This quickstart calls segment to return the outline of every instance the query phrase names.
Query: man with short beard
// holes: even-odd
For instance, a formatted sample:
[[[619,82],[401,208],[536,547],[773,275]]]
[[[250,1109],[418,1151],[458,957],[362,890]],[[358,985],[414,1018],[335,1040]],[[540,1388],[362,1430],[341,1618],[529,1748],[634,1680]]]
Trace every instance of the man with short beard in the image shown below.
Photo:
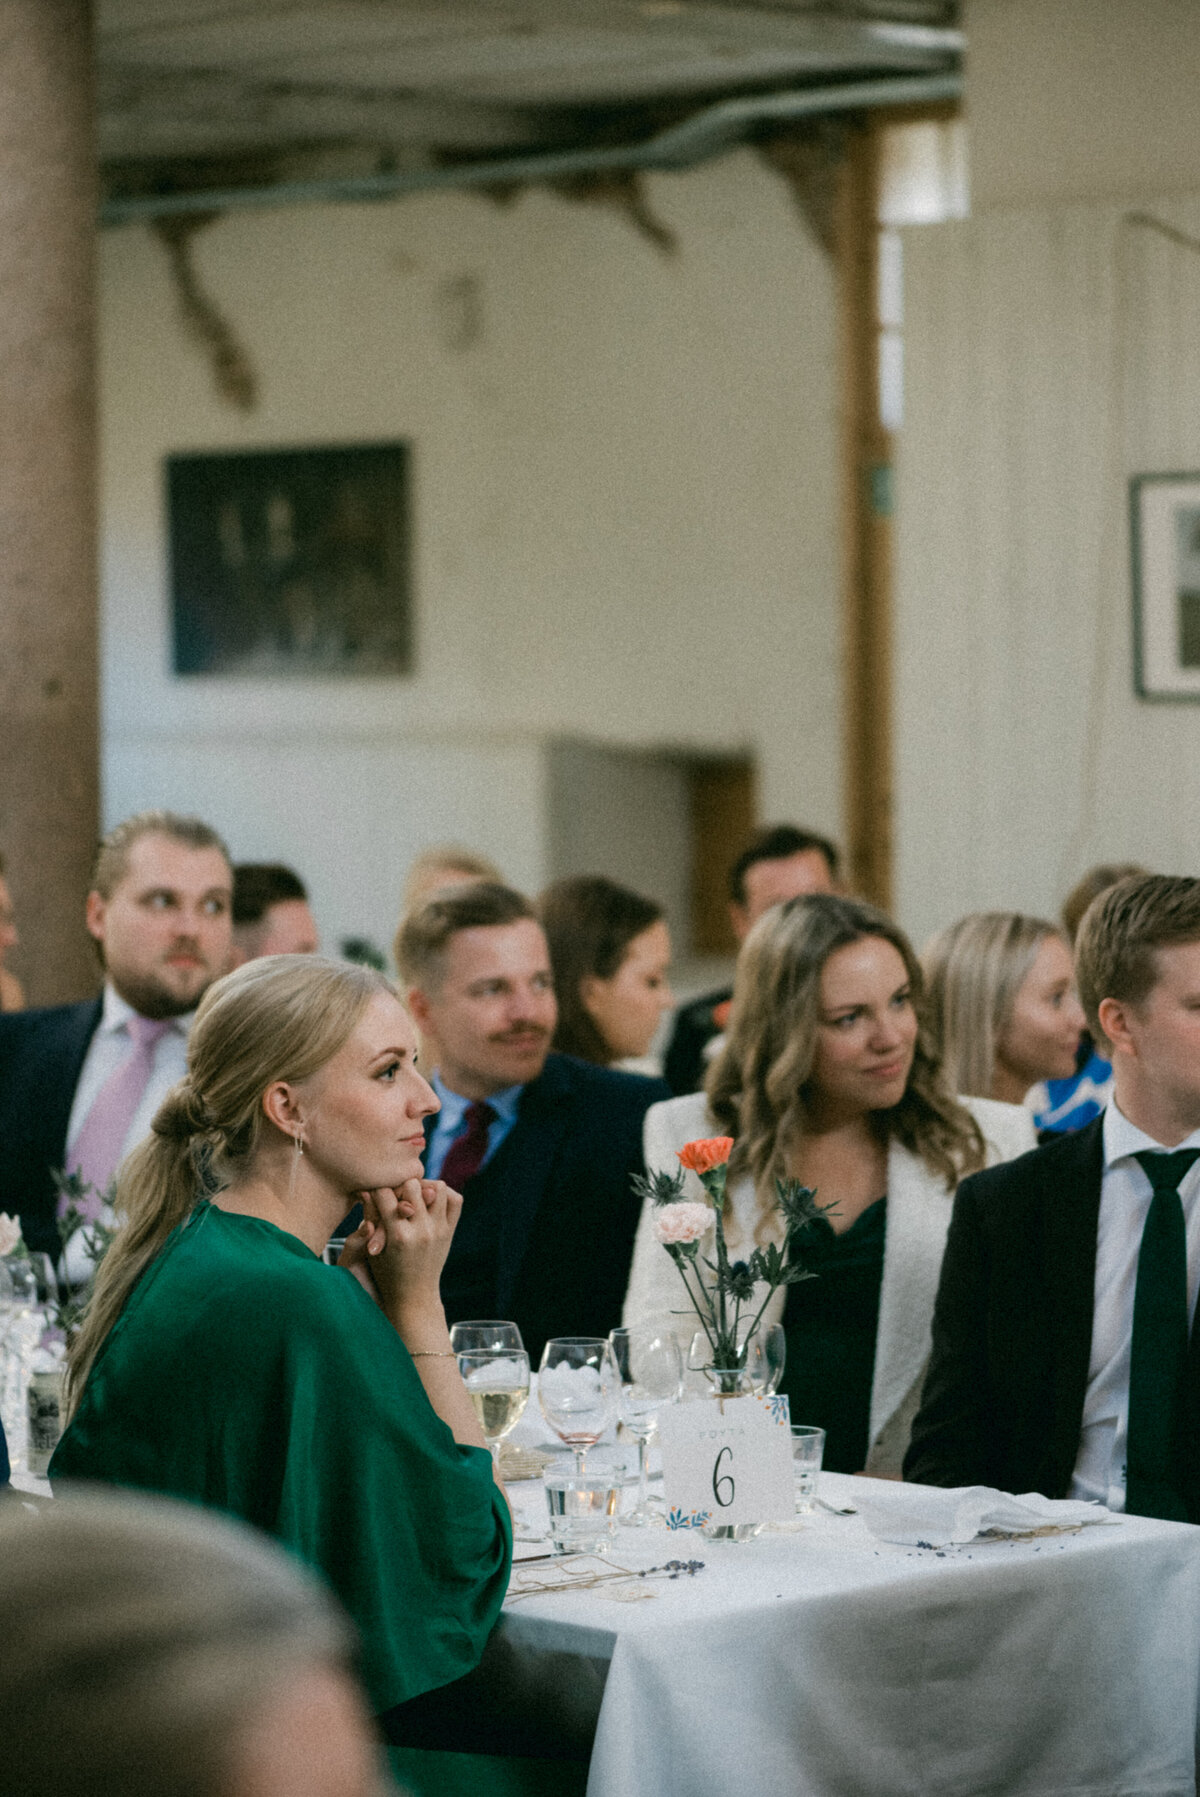
[[[443,1108],[427,1122],[426,1174],[461,1190],[465,1203],[441,1283],[448,1320],[496,1317],[516,1321],[535,1366],[546,1339],[558,1335],[606,1335],[619,1321],[640,1208],[630,1177],[643,1171],[641,1136],[646,1109],[671,1095],[663,1082],[548,1053],[557,1018],[547,939],[527,898],[499,884],[482,882],[442,892],[403,920],[394,947],[409,1005],[433,1063],[432,1083]]]
[[[123,821],[100,844],[84,919],[95,942],[105,977],[102,996],[81,1003],[0,1016],[0,1189],[7,1208],[19,1214],[27,1247],[57,1255],[54,1172],[66,1168],[104,1192],[125,1154],[145,1136],[160,1100],[185,1071],[187,1035],[196,1006],[207,987],[226,970],[230,954],[232,873],[228,853],[218,834],[198,819],[152,810]],[[68,1269],[74,1278],[87,1271],[81,1266]]]

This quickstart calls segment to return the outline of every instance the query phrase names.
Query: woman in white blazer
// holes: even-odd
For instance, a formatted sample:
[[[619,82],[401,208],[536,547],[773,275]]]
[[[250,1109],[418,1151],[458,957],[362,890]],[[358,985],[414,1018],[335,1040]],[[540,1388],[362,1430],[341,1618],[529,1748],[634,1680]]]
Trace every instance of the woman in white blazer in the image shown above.
[[[920,1018],[921,970],[909,942],[888,916],[872,906],[817,893],[775,907],[758,921],[741,950],[725,1047],[710,1071],[705,1092],[654,1105],[647,1113],[644,1139],[647,1170],[678,1170],[677,1150],[698,1136],[733,1136],[725,1230],[733,1259],[782,1236],[774,1203],[776,1177],[796,1178],[815,1190],[830,1216],[810,1229],[803,1256],[818,1277],[776,1291],[762,1321],[785,1323],[789,1355],[781,1388],[791,1398],[793,1421],[827,1428],[826,1467],[898,1477],[930,1350],[930,1325],[955,1186],[966,1174],[1035,1147],[1032,1119],[1021,1107],[978,1099],[961,1102],[948,1092]],[[652,1207],[646,1206],[638,1230],[623,1320],[629,1325],[670,1316],[685,1348],[698,1326],[673,1260],[652,1234]],[[686,1196],[704,1197],[693,1174],[688,1173]]]

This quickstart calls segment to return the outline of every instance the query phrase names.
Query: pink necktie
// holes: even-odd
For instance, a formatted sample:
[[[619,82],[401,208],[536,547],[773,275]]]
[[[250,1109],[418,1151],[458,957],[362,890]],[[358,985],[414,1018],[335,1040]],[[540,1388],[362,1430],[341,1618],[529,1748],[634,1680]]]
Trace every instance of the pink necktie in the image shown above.
[[[130,1052],[104,1083],[88,1111],[68,1160],[68,1171],[77,1171],[86,1183],[102,1193],[106,1192],[122,1157],[125,1141],[154,1069],[155,1048],[159,1040],[173,1027],[171,1020],[152,1020],[134,1015],[127,1025],[133,1043]]]

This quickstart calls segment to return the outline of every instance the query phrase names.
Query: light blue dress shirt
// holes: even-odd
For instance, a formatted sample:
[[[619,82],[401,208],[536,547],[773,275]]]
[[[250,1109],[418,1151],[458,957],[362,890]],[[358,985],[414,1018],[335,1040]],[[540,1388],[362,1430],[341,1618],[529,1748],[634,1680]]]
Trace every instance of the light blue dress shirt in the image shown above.
[[[466,1110],[473,1101],[449,1089],[435,1070],[430,1082],[441,1103],[441,1109],[435,1118],[424,1158],[425,1178],[438,1179],[451,1145],[466,1130]],[[516,1122],[520,1097],[525,1086],[518,1084],[491,1095],[486,1100],[497,1114],[489,1126],[484,1165],[491,1159]]]

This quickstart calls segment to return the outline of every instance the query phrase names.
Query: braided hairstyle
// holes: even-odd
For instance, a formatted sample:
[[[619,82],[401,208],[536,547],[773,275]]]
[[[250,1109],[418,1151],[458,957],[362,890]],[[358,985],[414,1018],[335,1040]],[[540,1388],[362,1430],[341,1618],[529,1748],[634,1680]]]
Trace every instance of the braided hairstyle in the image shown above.
[[[75,1406],[100,1348],[140,1278],[176,1228],[186,1222],[197,1202],[244,1176],[255,1158],[263,1120],[262,1097],[268,1086],[281,1079],[295,1084],[312,1076],[342,1048],[372,998],[395,987],[375,969],[312,955],[280,955],[253,960],[211,985],[202,999],[188,1042],[188,1074],[167,1093],[153,1119],[150,1133],[119,1168],[115,1204],[122,1225],[98,1272],[83,1324],[68,1353],[70,1404]]]

